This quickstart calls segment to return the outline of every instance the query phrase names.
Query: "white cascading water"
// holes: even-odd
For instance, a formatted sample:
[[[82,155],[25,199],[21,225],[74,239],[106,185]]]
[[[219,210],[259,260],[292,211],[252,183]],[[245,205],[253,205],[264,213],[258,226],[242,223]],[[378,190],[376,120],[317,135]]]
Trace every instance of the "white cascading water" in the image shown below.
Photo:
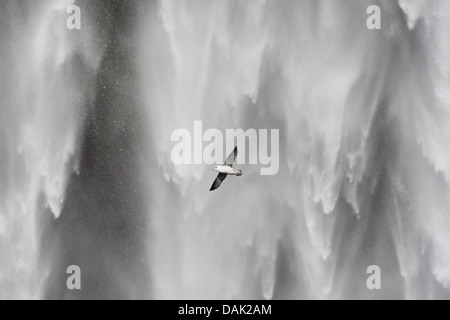
[[[143,92],[148,112],[154,168],[144,164],[149,179],[152,197],[149,206],[152,217],[151,247],[154,293],[157,298],[369,298],[378,296],[366,288],[366,268],[373,264],[380,265],[387,283],[384,288],[391,293],[383,297],[436,298],[449,290],[449,201],[449,155],[447,144],[450,132],[446,127],[449,122],[449,41],[444,38],[450,23],[450,9],[447,1],[380,1],[383,15],[381,32],[366,29],[366,9],[373,1],[261,1],[162,1],[142,6],[140,62]],[[244,176],[214,194],[206,192],[215,175],[205,166],[173,165],[170,160],[171,144],[167,139],[176,128],[186,128],[192,132],[195,120],[203,120],[203,128],[279,128],[281,133],[280,152],[281,169],[277,176],[260,176],[258,166],[243,166]]]
[[[151,288],[145,298],[192,299],[227,299],[450,298],[450,148],[450,68],[450,3],[445,0],[295,0],[188,0],[137,1],[134,59],[138,74],[132,79],[139,90],[145,134],[140,167],[132,168],[146,181],[141,188],[149,218],[148,237],[140,240],[147,246]],[[42,254],[40,218],[50,210],[56,220],[60,216],[70,176],[78,170],[79,148],[85,117],[94,95],[93,78],[100,68],[105,44],[89,15],[100,2],[67,0],[23,1],[5,0],[0,7],[0,298],[44,298],[43,288],[53,275],[45,266],[59,256]],[[280,129],[280,170],[276,176],[260,176],[260,165],[241,165],[243,177],[230,179],[218,191],[208,192],[215,175],[207,165],[173,165],[171,133],[180,127],[193,131],[193,122],[202,120],[204,129]],[[70,32],[66,27],[66,8],[73,3],[83,6],[83,32]],[[369,291],[366,286],[366,267],[378,264],[382,269],[383,291]],[[366,8],[375,3],[382,8],[382,30],[368,30]],[[126,286],[126,279],[110,279],[131,294],[138,289]],[[84,66],[88,73],[79,72],[80,60]],[[120,38],[120,24],[113,28]]]
[[[0,15],[1,20],[0,45],[1,58],[0,63],[1,76],[0,87],[0,247],[0,299],[32,299],[40,297],[40,289],[46,275],[38,269],[40,233],[40,217],[49,209],[56,219],[60,214],[65,196],[65,190],[70,173],[76,170],[77,146],[88,95],[81,76],[76,73],[75,56],[80,55],[95,70],[100,55],[93,51],[90,38],[78,38],[69,34],[65,23],[67,7],[74,3],[74,0],[17,1],[2,1]]]

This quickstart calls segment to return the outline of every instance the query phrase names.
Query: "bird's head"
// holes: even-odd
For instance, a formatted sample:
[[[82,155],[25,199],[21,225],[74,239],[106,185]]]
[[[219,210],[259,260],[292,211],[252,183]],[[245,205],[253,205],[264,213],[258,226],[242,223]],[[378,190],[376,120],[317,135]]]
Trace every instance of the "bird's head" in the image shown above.
[[[213,170],[216,170],[217,172],[218,166],[214,166]]]

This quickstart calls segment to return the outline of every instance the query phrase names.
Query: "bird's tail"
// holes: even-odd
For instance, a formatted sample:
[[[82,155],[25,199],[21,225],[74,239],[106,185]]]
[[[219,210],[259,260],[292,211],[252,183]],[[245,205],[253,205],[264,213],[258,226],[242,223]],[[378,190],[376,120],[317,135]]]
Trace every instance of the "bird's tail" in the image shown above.
[[[237,172],[238,173],[235,175],[240,176],[242,175],[242,170],[236,170]]]

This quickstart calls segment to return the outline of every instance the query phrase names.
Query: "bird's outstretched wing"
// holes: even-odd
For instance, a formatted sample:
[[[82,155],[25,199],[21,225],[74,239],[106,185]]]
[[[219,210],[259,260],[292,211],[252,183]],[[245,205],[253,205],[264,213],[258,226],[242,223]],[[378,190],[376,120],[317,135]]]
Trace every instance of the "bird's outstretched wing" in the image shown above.
[[[234,150],[228,157],[225,162],[225,166],[226,165],[232,166],[236,159],[238,152],[238,150],[237,145],[234,149]]]
[[[216,189],[220,187],[221,184],[225,179],[227,175],[228,174],[223,173],[219,173],[212,186],[211,187],[210,191],[216,190]]]

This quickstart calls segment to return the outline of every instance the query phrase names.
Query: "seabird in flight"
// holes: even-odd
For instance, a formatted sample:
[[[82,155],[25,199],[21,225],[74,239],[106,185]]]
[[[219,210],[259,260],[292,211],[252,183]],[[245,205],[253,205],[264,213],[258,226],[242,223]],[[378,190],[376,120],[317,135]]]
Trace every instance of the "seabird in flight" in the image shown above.
[[[232,168],[233,164],[235,161],[237,156],[238,150],[237,146],[236,146],[233,151],[228,157],[223,165],[219,165],[214,167],[214,170],[218,171],[219,173],[212,186],[211,187],[210,191],[216,190],[216,189],[220,187],[221,183],[224,181],[228,174],[229,175],[242,176],[242,170],[236,170]]]

